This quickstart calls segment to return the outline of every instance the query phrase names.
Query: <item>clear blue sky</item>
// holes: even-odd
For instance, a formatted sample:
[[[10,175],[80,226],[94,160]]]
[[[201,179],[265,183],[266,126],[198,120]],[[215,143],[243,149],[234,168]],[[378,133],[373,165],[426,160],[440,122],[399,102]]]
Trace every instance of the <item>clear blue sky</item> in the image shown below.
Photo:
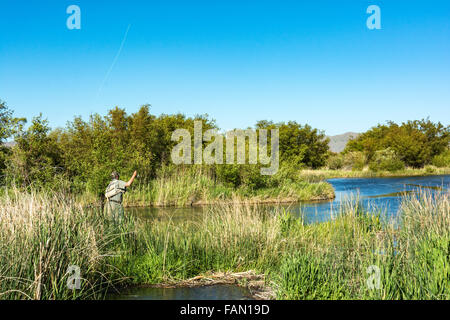
[[[92,113],[105,114],[107,110],[117,105],[126,109],[128,113],[136,112],[141,104],[151,103],[153,114],[182,112],[188,115],[209,113],[222,129],[251,126],[261,119],[280,121],[296,120],[324,130],[328,134],[337,134],[349,131],[363,131],[380,122],[392,120],[397,122],[425,117],[448,124],[450,119],[450,1],[299,1],[193,1],[115,1],[71,0],[45,1],[1,0],[0,5],[0,97],[20,116],[30,118],[42,112],[53,127],[62,126],[76,114],[86,118]],[[81,30],[68,30],[66,26],[66,9],[71,3],[81,7]],[[381,30],[369,30],[366,26],[366,7],[376,3],[381,9]],[[122,50],[115,61],[122,42]]]

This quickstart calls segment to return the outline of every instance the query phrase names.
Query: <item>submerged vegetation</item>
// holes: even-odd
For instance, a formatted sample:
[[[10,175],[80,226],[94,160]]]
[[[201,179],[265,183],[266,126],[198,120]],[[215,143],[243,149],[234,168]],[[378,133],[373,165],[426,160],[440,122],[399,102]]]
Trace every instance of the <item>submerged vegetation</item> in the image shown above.
[[[398,221],[384,221],[375,213],[366,212],[356,203],[350,203],[328,222],[317,224],[307,224],[285,211],[267,210],[259,206],[231,203],[214,206],[198,220],[174,222],[169,218],[143,222],[132,216],[123,227],[108,225],[97,209],[87,210],[62,195],[26,193],[10,190],[0,199],[0,237],[1,251],[0,294],[2,299],[57,299],[102,298],[108,289],[124,285],[172,283],[210,272],[242,272],[250,270],[265,275],[266,285],[272,287],[278,299],[450,299],[450,257],[450,206],[448,193],[432,194],[425,192],[404,199]],[[67,269],[69,265],[79,265],[82,277],[81,290],[68,290],[66,286],[68,278]],[[370,289],[367,284],[369,266],[378,266],[381,278],[379,289]]]

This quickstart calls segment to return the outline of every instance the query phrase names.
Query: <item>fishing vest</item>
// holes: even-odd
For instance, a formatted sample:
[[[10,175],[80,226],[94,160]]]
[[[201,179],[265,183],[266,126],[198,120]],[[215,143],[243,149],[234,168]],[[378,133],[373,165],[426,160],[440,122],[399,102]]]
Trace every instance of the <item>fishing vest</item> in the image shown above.
[[[125,193],[126,190],[121,188],[119,188],[119,180],[112,180],[106,189],[105,194],[105,198],[108,200],[120,193]]]

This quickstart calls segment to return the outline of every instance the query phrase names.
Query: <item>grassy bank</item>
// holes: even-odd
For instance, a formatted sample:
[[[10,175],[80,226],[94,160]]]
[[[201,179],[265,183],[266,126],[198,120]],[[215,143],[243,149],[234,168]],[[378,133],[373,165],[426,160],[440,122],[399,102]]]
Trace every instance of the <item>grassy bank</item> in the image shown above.
[[[261,203],[284,203],[304,201],[325,200],[333,199],[335,195],[332,185],[323,180],[334,178],[344,178],[359,177],[363,178],[376,177],[421,176],[429,175],[450,174],[450,168],[439,168],[430,166],[420,169],[409,168],[395,172],[362,170],[338,170],[320,169],[314,170],[287,168],[281,168],[277,174],[264,178],[267,180],[264,187],[256,187],[244,184],[238,187],[221,182],[205,168],[192,166],[188,168],[173,168],[161,170],[156,178],[145,184],[138,180],[124,199],[124,206],[128,207],[139,206],[154,206],[158,207],[173,206],[181,207],[194,205],[218,204],[239,202],[256,204]],[[84,205],[99,204],[99,197],[87,191],[78,195],[76,200]]]
[[[279,299],[449,299],[450,255],[450,206],[448,193],[434,199],[427,193],[405,199],[401,211],[401,219],[394,224],[380,221],[377,215],[365,213],[357,204],[348,204],[337,217],[326,223],[306,225],[286,212],[269,211],[263,207],[234,203],[222,204],[213,208],[198,221],[172,222],[170,218],[145,222],[132,219],[122,228],[110,226],[96,210],[86,211],[74,202],[55,195],[13,193],[0,199],[0,224],[0,299],[46,299],[101,298],[108,287],[119,284],[154,284],[179,282],[198,275],[225,272],[237,273],[252,270],[257,274],[265,275],[266,284],[271,287]],[[68,265],[80,265],[82,279],[82,290],[67,290]],[[367,268],[372,265],[377,266],[381,273],[381,289],[370,290],[367,285]]]
[[[367,167],[362,170],[336,170],[328,169],[306,170],[301,170],[301,175],[310,180],[311,181],[319,181],[327,179],[336,178],[363,178],[386,177],[420,176],[439,175],[446,175],[450,174],[450,167],[444,167],[440,168],[432,166],[427,166],[423,168],[406,168],[401,170],[393,171],[370,171]]]
[[[328,182],[306,180],[297,175],[288,178],[284,176],[267,177],[268,183],[263,187],[253,187],[244,184],[238,187],[220,182],[215,176],[202,167],[191,167],[187,168],[162,170],[155,179],[146,184],[138,181],[124,199],[124,206],[128,207],[135,206],[175,206],[179,207],[195,205],[215,204],[236,202],[243,203],[272,203],[295,202],[309,200],[324,200],[333,199],[335,196],[333,187]],[[98,197],[86,191],[76,199],[86,205],[98,202]]]

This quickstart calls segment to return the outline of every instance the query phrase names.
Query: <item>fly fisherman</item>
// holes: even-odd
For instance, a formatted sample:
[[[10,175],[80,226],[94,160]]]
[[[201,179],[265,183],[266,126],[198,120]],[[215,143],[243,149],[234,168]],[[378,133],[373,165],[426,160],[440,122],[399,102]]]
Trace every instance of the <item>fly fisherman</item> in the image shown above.
[[[131,186],[137,174],[136,170],[128,182],[119,180],[119,175],[115,170],[111,175],[111,179],[112,179],[105,192],[106,204],[106,211],[109,218],[116,223],[120,223],[123,219],[124,215],[124,209],[122,204],[123,198],[123,194],[126,192],[127,188]]]

